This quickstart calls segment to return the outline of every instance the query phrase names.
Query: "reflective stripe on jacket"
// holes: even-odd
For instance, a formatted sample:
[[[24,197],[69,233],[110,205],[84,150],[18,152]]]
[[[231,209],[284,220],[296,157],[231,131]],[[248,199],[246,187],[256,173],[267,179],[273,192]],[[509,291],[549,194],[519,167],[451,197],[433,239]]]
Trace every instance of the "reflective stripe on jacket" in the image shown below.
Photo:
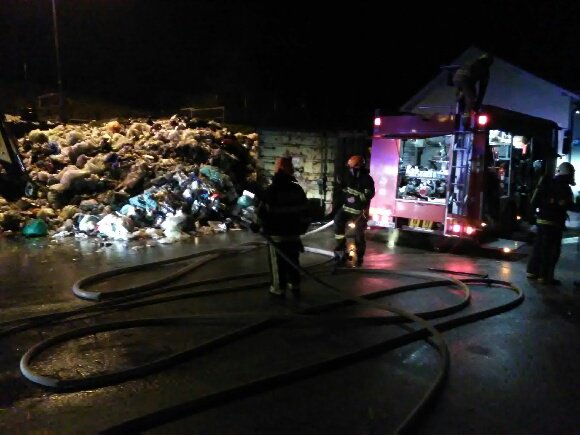
[[[370,201],[375,195],[374,181],[368,172],[363,169],[356,177],[349,173],[343,181],[339,181],[340,203],[342,206],[344,211],[353,214],[359,214],[368,208]]]
[[[552,178],[543,177],[538,184],[531,200],[531,205],[537,209],[537,223],[543,225],[548,225],[564,227],[567,216],[567,210],[573,207],[573,195],[567,178],[563,176],[556,176]]]

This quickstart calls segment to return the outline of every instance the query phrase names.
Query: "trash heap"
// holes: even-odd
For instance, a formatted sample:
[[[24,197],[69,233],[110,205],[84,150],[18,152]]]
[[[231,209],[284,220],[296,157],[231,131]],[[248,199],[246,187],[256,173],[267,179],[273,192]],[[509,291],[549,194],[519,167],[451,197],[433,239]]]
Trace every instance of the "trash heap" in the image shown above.
[[[34,130],[18,141],[19,152],[32,182],[28,184],[25,197],[11,204],[0,196],[0,231],[16,233],[20,232],[26,236],[81,237],[98,236],[116,240],[151,238],[168,243],[188,238],[193,234],[211,234],[239,227],[240,219],[251,219],[254,212],[254,195],[264,186],[264,174],[257,164],[258,150],[258,134],[233,133],[216,122],[174,116],[167,119],[129,121],[125,123],[115,121],[77,125],[59,125],[47,131]]]

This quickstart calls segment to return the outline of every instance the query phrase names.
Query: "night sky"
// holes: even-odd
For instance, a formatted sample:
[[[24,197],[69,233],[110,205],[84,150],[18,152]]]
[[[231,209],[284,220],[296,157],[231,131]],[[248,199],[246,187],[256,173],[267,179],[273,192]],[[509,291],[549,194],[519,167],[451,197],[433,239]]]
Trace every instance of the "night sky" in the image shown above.
[[[260,124],[301,125],[317,128],[367,128],[375,108],[393,112],[438,73],[440,66],[450,62],[470,45],[474,45],[547,80],[573,91],[580,92],[579,28],[580,2],[560,0],[540,3],[507,1],[431,2],[427,7],[416,1],[354,2],[338,7],[336,2],[252,2],[238,1],[56,0],[63,85],[68,94],[98,96],[112,101],[159,111],[186,106],[225,105],[235,120]],[[56,89],[56,73],[51,0],[0,0],[0,79],[38,83]]]

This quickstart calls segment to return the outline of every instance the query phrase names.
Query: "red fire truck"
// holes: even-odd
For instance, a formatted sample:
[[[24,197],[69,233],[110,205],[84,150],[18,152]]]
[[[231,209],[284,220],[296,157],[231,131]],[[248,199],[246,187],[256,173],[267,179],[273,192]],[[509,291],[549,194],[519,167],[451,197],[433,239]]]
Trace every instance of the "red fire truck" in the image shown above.
[[[415,115],[377,116],[374,121],[370,170],[376,185],[376,194],[371,203],[369,225],[426,233],[448,237],[470,239],[482,245],[500,239],[510,239],[518,229],[533,223],[533,211],[529,203],[534,189],[542,174],[555,169],[558,125],[551,121],[491,106],[484,106],[465,128],[459,126],[458,118],[455,114],[425,116]],[[504,244],[505,253],[514,248]]]

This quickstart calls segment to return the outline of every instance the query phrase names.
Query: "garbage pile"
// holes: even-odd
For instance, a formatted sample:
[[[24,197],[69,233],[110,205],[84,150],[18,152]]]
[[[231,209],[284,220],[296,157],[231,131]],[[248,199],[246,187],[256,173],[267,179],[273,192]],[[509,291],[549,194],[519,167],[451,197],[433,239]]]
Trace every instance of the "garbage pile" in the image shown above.
[[[254,212],[254,196],[264,185],[264,174],[257,164],[258,150],[258,134],[233,133],[216,122],[174,116],[167,119],[99,123],[93,122],[81,125],[59,125],[49,130],[34,130],[18,141],[19,152],[32,182],[27,185],[26,196],[15,202],[9,202],[0,196],[0,231],[25,234],[25,236],[82,237],[98,236],[116,240],[130,240],[142,238],[154,238],[167,243],[187,238],[194,234],[211,234],[239,227],[240,218],[251,219]]]

